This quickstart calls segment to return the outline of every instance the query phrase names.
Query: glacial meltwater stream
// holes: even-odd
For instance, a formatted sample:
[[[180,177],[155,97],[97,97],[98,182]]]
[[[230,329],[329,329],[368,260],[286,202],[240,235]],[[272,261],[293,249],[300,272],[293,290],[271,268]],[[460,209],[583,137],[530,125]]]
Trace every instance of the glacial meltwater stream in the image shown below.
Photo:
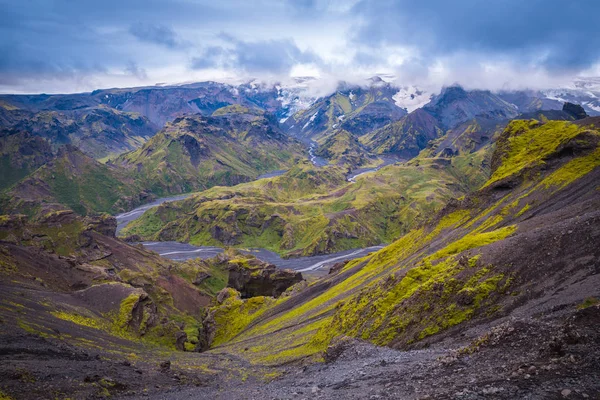
[[[352,259],[361,257],[371,252],[380,250],[383,246],[374,246],[366,248],[349,250],[331,254],[285,259],[281,258],[277,253],[264,249],[257,249],[245,250],[260,259],[273,264],[281,268],[288,268],[302,272],[311,272],[319,274],[326,273],[328,268],[340,261]],[[206,259],[211,258],[223,252],[223,248],[212,246],[198,246],[172,241],[154,242],[141,242],[147,249],[156,252],[166,258],[178,261],[196,258]],[[148,209],[159,205],[165,202],[180,200],[191,195],[190,194],[158,199],[149,204],[140,207],[128,212],[116,216],[118,224],[117,233],[121,231],[124,226],[141,216]]]
[[[302,272],[311,272],[319,274],[326,273],[327,269],[337,262],[361,257],[371,252],[380,250],[383,246],[373,246],[365,248],[348,250],[331,254],[285,259],[281,258],[277,253],[264,249],[257,249],[245,250],[260,259],[273,264],[281,268],[287,268]],[[223,252],[223,248],[211,246],[195,246],[185,243],[170,241],[162,242],[141,242],[148,249],[154,251],[166,258],[179,261],[188,259],[199,258],[205,259],[213,257]],[[191,196],[190,193],[171,197],[161,198],[128,212],[117,215],[117,235],[129,223],[138,218],[146,211],[151,208],[167,202],[181,200]],[[349,182],[355,182],[355,178],[363,174],[374,171],[399,160],[390,158],[384,160],[383,164],[375,168],[365,168],[352,171],[347,178]],[[309,155],[312,162],[319,167],[327,165],[327,161],[314,155],[316,144],[312,142],[309,148]],[[277,170],[260,176],[256,179],[270,178],[284,174],[286,170]]]

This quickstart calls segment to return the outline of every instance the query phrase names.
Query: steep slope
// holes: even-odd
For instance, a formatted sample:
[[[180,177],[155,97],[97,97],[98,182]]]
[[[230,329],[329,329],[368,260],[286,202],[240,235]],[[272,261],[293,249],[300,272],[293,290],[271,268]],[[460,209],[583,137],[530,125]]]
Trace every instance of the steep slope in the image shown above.
[[[383,127],[368,134],[360,139],[361,143],[368,149],[377,154],[391,153],[410,158],[416,156],[430,141],[435,139],[442,135],[442,130],[438,121],[429,113],[422,109],[417,109],[396,122]]]
[[[49,399],[65,395],[75,398],[91,398],[150,392],[159,386],[168,387],[181,382],[204,385],[213,379],[214,372],[202,366],[210,362],[211,368],[223,368],[229,360],[218,357],[186,357],[184,352],[205,347],[201,340],[203,310],[228,282],[228,258],[205,261],[193,260],[182,263],[169,261],[138,246],[131,246],[114,238],[116,222],[111,216],[81,218],[68,211],[47,213],[35,223],[20,216],[0,216],[0,344],[2,397]],[[248,376],[248,371],[241,365],[238,373]],[[264,375],[260,368],[249,374]]]
[[[489,119],[506,120],[516,117],[518,114],[516,107],[506,102],[499,97],[488,91],[476,90],[465,91],[461,86],[451,86],[443,89],[439,95],[432,98],[431,102],[424,106],[423,109],[433,115],[439,122],[443,128],[448,129],[452,128],[477,116],[483,116]]]
[[[73,144],[89,155],[95,158],[102,158],[134,149],[140,146],[159,129],[147,119],[135,113],[118,111],[104,106],[78,109],[38,111],[31,111],[24,109],[18,109],[4,110],[2,119],[3,127],[7,129],[25,132],[46,139],[55,150],[63,144]]]
[[[500,91],[497,93],[498,97],[510,104],[515,105],[520,113],[528,113],[540,110],[561,110],[562,108],[563,102],[556,99],[547,98],[541,91],[527,90],[523,90],[521,91]]]
[[[132,152],[121,155],[110,163],[129,170],[129,174],[149,190],[158,195],[184,193],[217,185],[231,185],[251,180],[265,172],[287,168],[304,153],[304,148],[299,143],[283,134],[269,115],[259,110],[236,106],[230,106],[217,110],[212,117],[192,116],[179,118],[169,124],[142,147]]]
[[[121,212],[136,206],[147,200],[151,199],[151,195],[143,189],[134,181],[126,176],[125,171],[109,165],[102,164],[70,145],[66,145],[60,148],[56,156],[52,158],[42,166],[20,181],[2,195],[0,205],[3,213],[25,213],[32,215],[46,212],[51,209],[62,209],[69,208],[82,215],[97,212]]]
[[[355,135],[359,136],[399,119],[407,112],[396,105],[393,96],[399,90],[377,78],[373,78],[369,87],[350,86],[342,84],[336,92],[328,96],[318,100],[308,108],[299,111],[283,123],[283,129],[290,134],[300,138],[317,140],[334,132],[337,128],[341,128]]]
[[[48,161],[53,157],[52,149],[49,143],[45,140],[27,133],[10,130],[2,130],[0,133],[0,191],[12,185]]]
[[[460,154],[475,152],[484,147],[490,143],[494,143],[510,121],[503,120],[491,119],[485,116],[478,116],[457,126],[454,128],[446,131],[445,135],[429,143],[424,153],[430,156],[438,156],[451,157]],[[534,119],[545,122],[550,121],[575,121],[588,117],[581,106],[569,103],[564,103],[560,110],[555,109],[547,110],[538,110],[531,112],[520,114],[518,119]]]
[[[473,129],[475,125],[493,126],[495,122],[506,122],[510,119],[516,117],[518,113],[515,106],[509,104],[490,92],[477,90],[467,91],[459,86],[452,86],[443,89],[439,95],[432,98],[430,102],[423,107],[412,112],[398,121],[370,133],[361,138],[361,143],[369,150],[377,154],[394,153],[409,158],[415,156],[432,141],[444,135],[449,130],[455,130]],[[457,135],[452,133],[452,137]]]
[[[319,140],[317,149],[314,153],[318,156],[329,160],[330,163],[349,166],[350,168],[354,168],[375,162],[375,157],[369,154],[367,150],[363,147],[356,136],[349,132],[343,129],[337,129],[328,136],[323,137]]]
[[[404,349],[426,346],[441,340],[466,340],[460,335],[470,328],[470,340],[475,340],[483,331],[475,327],[510,316],[531,317],[548,312],[560,316],[560,310],[573,310],[587,298],[600,296],[597,269],[600,254],[597,244],[600,239],[600,199],[598,183],[600,171],[600,133],[597,119],[588,118],[578,122],[522,120],[512,121],[500,136],[492,161],[492,175],[477,192],[452,202],[427,224],[415,228],[389,246],[369,256],[347,263],[334,275],[286,299],[281,299],[253,314],[247,314],[239,307],[245,322],[228,340],[215,342],[220,351],[237,352],[245,347],[249,358],[258,363],[280,363],[311,356],[318,358],[336,336],[347,335],[375,343]],[[213,315],[221,321],[228,321],[230,309],[216,308]],[[216,338],[221,338],[223,326],[217,326]],[[544,362],[550,362],[550,356],[544,356]]]

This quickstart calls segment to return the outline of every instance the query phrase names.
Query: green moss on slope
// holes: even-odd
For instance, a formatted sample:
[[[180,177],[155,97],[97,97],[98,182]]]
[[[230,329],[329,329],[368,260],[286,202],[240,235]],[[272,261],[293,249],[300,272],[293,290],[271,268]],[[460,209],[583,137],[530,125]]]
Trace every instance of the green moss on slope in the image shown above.
[[[335,167],[317,168],[309,164],[299,164],[283,176],[240,185],[233,188],[214,188],[182,201],[147,212],[123,231],[123,235],[138,234],[147,239],[177,240],[199,245],[232,245],[242,247],[261,247],[284,254],[312,255],[391,242],[434,213],[448,199],[463,194],[470,185],[460,178],[470,170],[439,163],[439,160],[423,158],[404,165],[390,165],[376,172],[357,177],[356,183],[347,183],[343,169]]]
[[[549,121],[543,124],[536,120],[514,120],[509,124],[497,143],[498,152],[493,163],[498,164],[492,175],[484,186],[488,186],[496,182],[514,175],[524,170],[545,164],[546,159],[554,153],[563,145],[585,132],[586,129],[572,123],[564,121]]]
[[[584,151],[573,154],[568,152],[557,155],[547,169],[533,175],[519,186],[498,196],[496,192],[484,189],[454,203],[430,223],[413,230],[385,248],[364,258],[348,262],[337,276],[325,278],[321,291],[304,301],[297,297],[298,305],[278,314],[278,304],[271,305],[272,316],[256,323],[223,345],[234,349],[243,346],[249,349],[251,360],[267,363],[286,362],[305,357],[317,357],[337,335],[346,335],[364,339],[378,344],[404,348],[472,319],[487,317],[500,310],[511,286],[526,267],[509,264],[494,264],[500,248],[511,250],[518,241],[509,237],[520,234],[520,217],[529,210],[536,212],[540,202],[598,168],[597,132],[593,129],[584,136],[590,141],[581,146]],[[535,143],[538,132],[525,131],[524,135]],[[278,351],[270,351],[265,342],[266,336]],[[542,150],[535,158],[547,158],[547,152]],[[500,148],[498,154],[505,154],[506,149]],[[534,165],[545,160],[532,160]],[[515,160],[500,157],[511,163]]]
[[[178,119],[169,124],[139,149],[120,156],[111,163],[125,167],[136,180],[159,196],[189,192],[208,188],[217,185],[229,186],[252,180],[262,173],[287,168],[304,153],[303,145],[282,134],[269,118],[261,112],[234,105],[217,110],[213,117],[192,116]]]

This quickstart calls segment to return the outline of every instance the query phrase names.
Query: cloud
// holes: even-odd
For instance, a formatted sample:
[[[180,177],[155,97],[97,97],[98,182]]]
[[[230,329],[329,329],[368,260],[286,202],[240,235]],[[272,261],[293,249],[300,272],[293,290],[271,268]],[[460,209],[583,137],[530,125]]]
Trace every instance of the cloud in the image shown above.
[[[510,57],[515,63],[529,64],[552,71],[579,70],[590,67],[600,59],[600,25],[595,21],[600,5],[596,0],[583,0],[566,2],[562,0],[492,0],[488,1],[468,0],[457,1],[435,0],[363,0],[354,6],[352,13],[361,19],[361,23],[353,37],[355,43],[373,47],[383,47],[391,44],[417,48],[424,59],[431,64],[436,59],[460,54],[481,56],[489,58]]]
[[[132,75],[141,80],[145,80],[148,78],[147,73],[145,69],[138,66],[137,63],[133,62],[134,61],[129,61],[125,69],[125,73]]]
[[[0,91],[62,91],[85,90],[122,84],[129,85],[212,79],[222,77],[282,79],[296,72],[300,66],[308,66],[326,80],[361,80],[378,72],[395,73],[402,84],[423,82],[477,84],[488,88],[501,86],[508,82],[538,86],[550,84],[553,78],[577,75],[585,70],[600,71],[600,26],[595,19],[600,9],[598,0],[458,0],[451,2],[440,0],[258,0],[254,1],[230,0],[107,0],[103,1],[37,0],[0,0]]]
[[[225,34],[219,36],[224,42],[224,46],[211,46],[206,48],[201,56],[193,58],[191,66],[195,69],[212,68],[235,69],[251,74],[260,74],[264,73],[277,74],[288,74],[295,65],[320,62],[319,57],[310,51],[303,51],[290,39],[269,40],[263,41],[246,42]]]
[[[129,28],[129,33],[138,39],[142,41],[155,44],[173,49],[183,46],[183,44],[173,29],[169,27],[160,24],[136,23]]]

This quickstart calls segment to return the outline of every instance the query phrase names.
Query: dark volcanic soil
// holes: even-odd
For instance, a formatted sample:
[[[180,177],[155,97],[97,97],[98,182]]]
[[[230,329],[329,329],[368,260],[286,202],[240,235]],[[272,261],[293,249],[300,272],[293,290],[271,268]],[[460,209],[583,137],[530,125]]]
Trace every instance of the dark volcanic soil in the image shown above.
[[[327,362],[303,367],[288,367],[286,375],[267,384],[233,383],[226,388],[175,388],[151,395],[150,399],[596,399],[600,398],[600,307],[592,306],[582,310],[557,310],[552,315],[526,319],[509,319],[480,332],[479,336],[472,341],[465,340],[462,347],[447,348],[444,342],[427,349],[402,352],[347,338],[339,341],[328,350]],[[476,332],[464,332],[466,338]]]

